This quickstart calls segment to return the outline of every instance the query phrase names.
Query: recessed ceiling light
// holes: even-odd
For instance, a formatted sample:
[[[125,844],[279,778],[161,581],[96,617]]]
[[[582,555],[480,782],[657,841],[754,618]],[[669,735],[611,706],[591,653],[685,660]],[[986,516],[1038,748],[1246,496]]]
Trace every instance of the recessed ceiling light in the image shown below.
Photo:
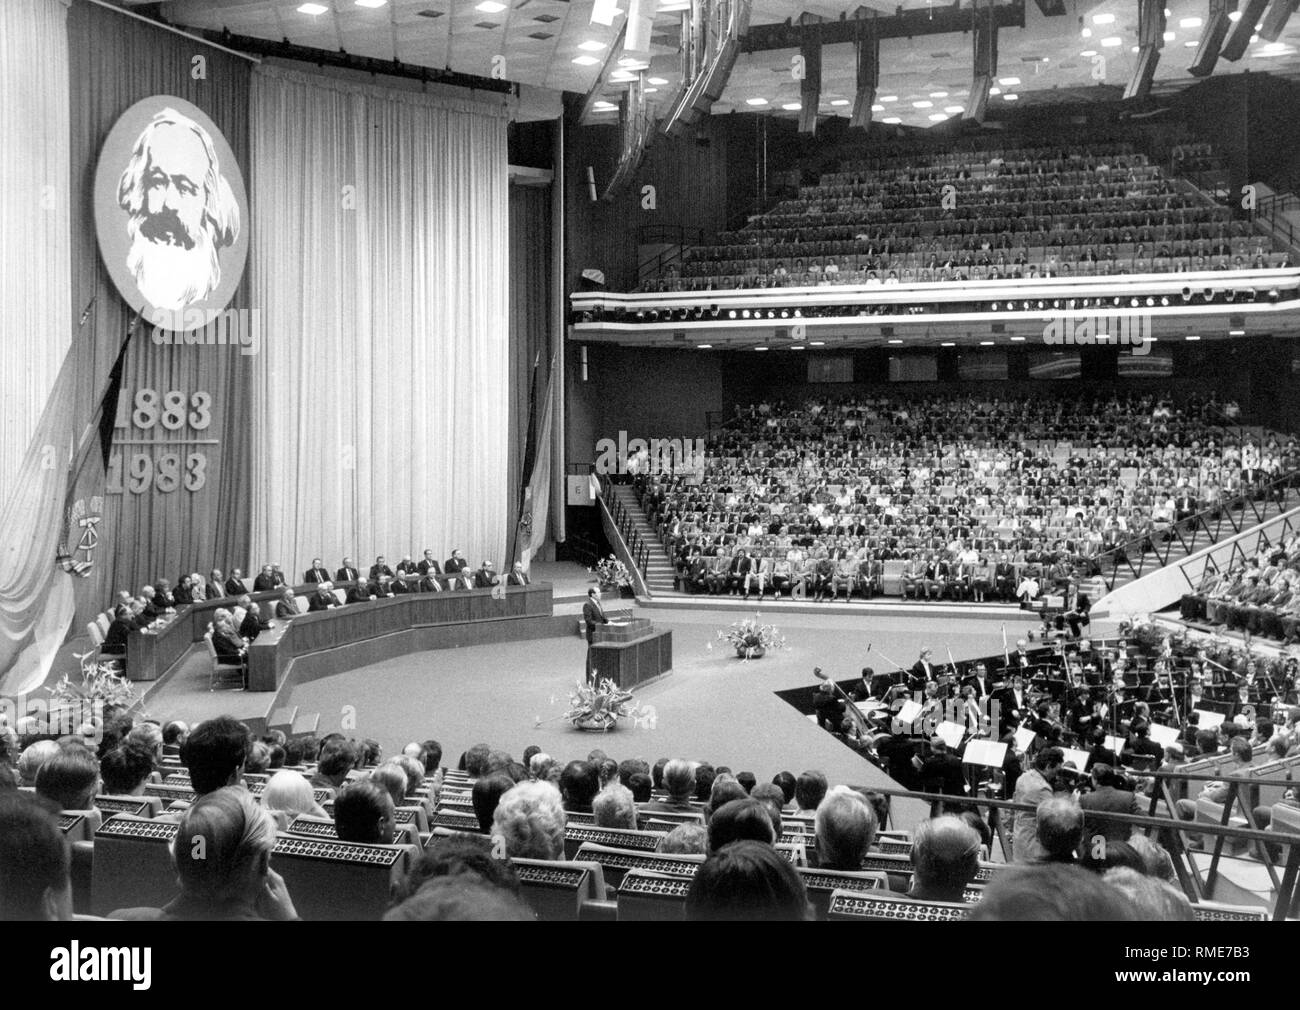
[[[583,51],[592,52],[602,51],[606,47],[604,43],[592,40],[588,40],[579,44],[577,48]]]
[[[1200,341],[1201,337],[1198,335],[1186,335],[1185,338],[1186,341]]]
[[[1123,39],[1117,36],[1111,36],[1102,39],[1100,44],[1104,47],[1118,47],[1122,45]]]
[[[754,98],[746,99],[746,104],[752,106],[762,106],[768,104],[768,100],[764,98]]]
[[[491,14],[499,13],[507,9],[507,5],[496,0],[483,0],[477,5],[475,9],[481,12]]]
[[[1026,338],[1022,336],[1013,336],[1009,338],[1013,342],[1025,342]]]
[[[651,77],[647,79],[647,83],[656,86],[663,86],[668,84],[668,80],[660,77]]]
[[[329,8],[321,4],[315,3],[305,3],[297,8],[297,12],[311,16],[317,16],[327,12]]]
[[[711,349],[713,345],[708,343],[698,344],[697,347],[699,349]]]
[[[935,99],[940,99],[948,97],[949,92],[945,91],[938,91],[930,93],[930,98]]]
[[[1097,50],[1088,49],[1090,50],[1085,50],[1080,53],[1080,57],[1089,58],[1093,57],[1097,55]]]
[[[1092,17],[1093,24],[1098,25],[1114,24],[1115,18],[1114,14],[1097,14]]]
[[[1193,29],[1200,28],[1203,24],[1203,19],[1199,17],[1186,17],[1179,20],[1179,27],[1185,29]]]
[[[882,120],[883,123],[891,125],[896,125],[901,124],[901,118],[894,116],[896,117],[887,117]]]
[[[919,109],[927,109],[933,107],[933,102],[928,100],[921,100],[912,102],[913,107]]]
[[[955,342],[951,342],[945,341],[947,342],[941,342],[940,347],[954,347],[956,346]]]
[[[1019,95],[1014,93],[1010,93],[1003,96],[1004,101],[1013,102],[1018,100]]]
[[[826,345],[824,341],[810,341],[809,346],[818,347]]]
[[[994,346],[996,341],[991,340],[986,340],[978,342],[980,346]]]
[[[785,103],[781,106],[784,111],[801,111],[801,103],[797,102],[792,102],[790,103]]]
[[[894,102],[898,101],[898,96],[894,95],[889,95],[887,96],[881,96],[878,100],[882,103],[887,103]]]
[[[949,114],[958,114],[964,111],[963,105],[953,105],[945,107],[944,111]]]
[[[583,66],[589,66],[599,64],[601,61],[595,57],[584,55],[572,59],[572,63]]]
[[[1005,87],[1009,87],[1018,85],[1022,82],[1019,77],[1013,77],[1000,78],[1000,83]]]
[[[1236,329],[1234,330],[1230,330],[1229,333],[1230,336],[1245,336],[1245,331],[1241,329]]]
[[[791,345],[790,348],[792,350],[796,350],[796,351],[805,349],[803,345]]]
[[[886,342],[892,345],[901,345],[904,341],[900,339],[891,339]]]
[[[885,109],[884,105],[876,104],[871,107],[871,112],[883,112]]]
[[[849,105],[849,100],[845,99],[837,99],[831,101],[830,104],[833,107],[841,107]]]
[[[755,346],[754,350],[759,352],[763,352],[769,349],[765,346]]]
[[[928,116],[930,122],[940,122],[948,120],[948,115],[944,113],[935,113]]]
[[[354,0],[356,6],[366,8],[379,8],[385,6],[388,0]]]

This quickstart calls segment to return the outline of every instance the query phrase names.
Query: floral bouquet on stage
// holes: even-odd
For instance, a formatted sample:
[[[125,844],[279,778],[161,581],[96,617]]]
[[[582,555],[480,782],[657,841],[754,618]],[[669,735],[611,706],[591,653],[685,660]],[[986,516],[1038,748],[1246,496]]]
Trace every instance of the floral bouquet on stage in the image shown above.
[[[783,649],[787,647],[785,639],[774,625],[761,623],[757,613],[754,618],[736,622],[727,629],[718,631],[717,637],[734,647],[738,656],[745,660],[762,658],[769,649]]]
[[[600,560],[592,571],[596,576],[601,589],[621,589],[633,587],[631,576],[625,565],[615,555],[611,554],[605,558]]]
[[[569,699],[570,707],[564,716],[574,727],[587,731],[606,732],[615,728],[620,719],[632,719],[635,725],[647,724],[653,717],[652,711],[639,705],[631,692],[617,687],[612,680],[605,678],[596,685],[577,683]]]

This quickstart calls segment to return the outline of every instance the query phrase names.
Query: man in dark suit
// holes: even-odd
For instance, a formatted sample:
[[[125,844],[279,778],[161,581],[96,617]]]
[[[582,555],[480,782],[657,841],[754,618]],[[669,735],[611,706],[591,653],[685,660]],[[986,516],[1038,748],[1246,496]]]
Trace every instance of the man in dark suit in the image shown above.
[[[516,562],[507,577],[507,585],[526,586],[531,584],[531,580],[529,575],[524,569],[523,562]]]
[[[245,608],[245,615],[240,625],[239,631],[240,637],[252,642],[262,631],[269,630],[272,624],[262,618],[259,605],[253,603],[248,595],[243,595],[237,602],[238,606]]]
[[[395,577],[402,578],[409,576],[413,577],[417,575],[417,566],[409,554],[403,557],[396,567],[394,573]]]
[[[480,568],[474,574],[474,583],[476,588],[488,588],[500,584],[500,577],[495,570],[494,563],[489,560],[484,560]]]
[[[315,558],[312,563],[312,567],[304,573],[304,581],[307,583],[318,584],[330,581],[330,577],[328,572],[324,567],[321,558]]]
[[[473,588],[472,575],[464,574],[469,570],[469,566],[459,549],[454,549],[450,557],[445,562],[443,567],[444,573],[448,576],[449,588],[461,587],[467,589]]]
[[[175,589],[172,594],[173,600],[173,606],[180,606],[189,605],[194,602],[191,581],[191,576],[187,574],[181,576]]]
[[[999,737],[1018,727],[1022,719],[1028,715],[1028,703],[1024,676],[1019,673],[1014,673],[1008,685],[995,692],[993,696],[999,705],[1000,720]]]
[[[264,592],[273,591],[281,585],[283,580],[278,578],[274,570],[274,566],[269,564],[263,566],[259,574],[255,579],[253,589],[257,592]]]
[[[421,576],[427,576],[431,571],[435,574],[441,574],[442,570],[430,549],[426,549],[423,553],[423,557],[417,567],[418,571]]]
[[[357,581],[360,575],[360,571],[355,565],[351,558],[345,557],[343,560],[343,565],[337,571],[335,577],[335,582],[346,582],[351,583]]]
[[[752,562],[743,548],[737,551],[728,568],[727,589],[728,593],[734,593],[744,585],[747,577],[750,573],[752,566]]]
[[[929,661],[933,652],[927,647],[921,650],[917,661],[909,672],[909,688],[913,691],[923,690],[926,683],[937,678],[937,668]]]
[[[369,577],[372,582],[376,581],[382,576],[393,577],[393,570],[387,565],[384,556],[378,556],[374,565],[372,565],[369,571]]]
[[[316,592],[312,594],[308,607],[309,612],[323,611],[338,607],[340,603],[330,587],[330,583],[320,583]]]
[[[369,602],[372,598],[370,587],[366,581],[362,580],[358,580],[347,593],[347,603],[351,604]]]
[[[1095,763],[1090,773],[1095,789],[1080,796],[1079,803],[1084,810],[1131,815],[1146,815],[1149,804],[1142,802],[1134,792],[1120,787],[1125,784],[1113,767],[1106,763]],[[1126,842],[1133,830],[1133,825],[1121,822],[1084,817],[1089,837],[1085,838],[1086,844],[1094,837],[1102,834],[1108,841]]]
[[[394,595],[408,594],[413,592],[412,585],[404,578],[400,574],[391,580],[390,587]],[[414,567],[412,564],[411,573],[412,577],[415,577]]]
[[[431,569],[420,579],[418,587],[420,592],[442,592],[444,588],[437,574],[434,570]]]
[[[113,656],[125,656],[130,632],[138,630],[139,626],[132,616],[130,608],[125,605],[119,605],[114,612],[114,619],[110,626],[101,650],[103,654]]]
[[[371,596],[376,599],[384,599],[391,598],[396,594],[393,585],[394,580],[389,576],[380,574],[377,579],[369,584],[368,588]]]
[[[920,764],[919,773],[921,791],[941,793],[948,796],[964,797],[966,793],[966,784],[962,762],[959,756],[949,751],[947,744],[941,738],[935,737],[931,742],[931,754]],[[952,805],[947,805],[944,812],[953,812]]]
[[[601,605],[598,589],[593,588],[588,590],[588,600],[584,603],[582,614],[586,629],[585,633],[588,646],[592,644],[594,630],[597,624],[605,624],[609,623]]]
[[[205,598],[208,600],[214,600],[219,599],[227,595],[224,578],[222,572],[218,569],[211,569],[205,589]]]
[[[234,568],[224,585],[224,593],[219,595],[236,598],[245,593],[247,589],[243,581],[242,571],[238,568]]]

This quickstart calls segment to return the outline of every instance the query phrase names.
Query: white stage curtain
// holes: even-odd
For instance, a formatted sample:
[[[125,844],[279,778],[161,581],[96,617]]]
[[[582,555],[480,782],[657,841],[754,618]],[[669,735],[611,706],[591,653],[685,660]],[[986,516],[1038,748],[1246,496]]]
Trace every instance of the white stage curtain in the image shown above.
[[[251,306],[264,314],[265,334],[255,373],[252,415],[252,560],[300,573],[318,556],[334,569],[346,553],[366,568],[379,553],[393,566],[403,553],[433,549],[440,561],[458,547],[471,563],[505,561],[508,415],[508,169],[505,104],[384,89],[262,66],[254,72],[251,102]]]
[[[0,235],[5,239],[0,251],[0,506],[13,492],[24,457],[71,341],[68,168],[70,156],[67,8],[66,0],[5,0],[0,5]]]

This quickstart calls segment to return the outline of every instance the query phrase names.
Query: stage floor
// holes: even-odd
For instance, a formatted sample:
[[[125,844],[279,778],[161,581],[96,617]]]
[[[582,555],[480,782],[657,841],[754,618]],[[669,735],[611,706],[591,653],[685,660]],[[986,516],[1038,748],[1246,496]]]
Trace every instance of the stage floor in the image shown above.
[[[684,609],[636,608],[637,613],[674,632],[674,672],[637,690],[637,698],[656,709],[654,728],[621,727],[610,735],[577,732],[561,719],[572,687],[582,674],[586,645],[579,636],[480,646],[418,654],[370,665],[294,688],[284,703],[321,714],[319,733],[338,731],[377,739],[390,754],[410,741],[434,737],[443,744],[446,763],[454,765],[465,748],[482,741],[518,757],[527,745],[536,744],[558,759],[571,760],[599,747],[614,759],[680,756],[752,771],[763,781],[782,770],[822,769],[833,783],[892,785],[891,780],[785,703],[774,691],[813,683],[812,668],[818,666],[837,679],[851,679],[865,666],[890,667],[883,655],[909,666],[925,644],[942,660],[949,647],[958,659],[1001,650],[1000,621],[931,616],[842,616],[810,612],[772,617],[790,646],[756,661],[740,661],[715,633],[736,617]],[[926,813],[919,803],[914,811],[895,811],[896,821],[905,827]]]

